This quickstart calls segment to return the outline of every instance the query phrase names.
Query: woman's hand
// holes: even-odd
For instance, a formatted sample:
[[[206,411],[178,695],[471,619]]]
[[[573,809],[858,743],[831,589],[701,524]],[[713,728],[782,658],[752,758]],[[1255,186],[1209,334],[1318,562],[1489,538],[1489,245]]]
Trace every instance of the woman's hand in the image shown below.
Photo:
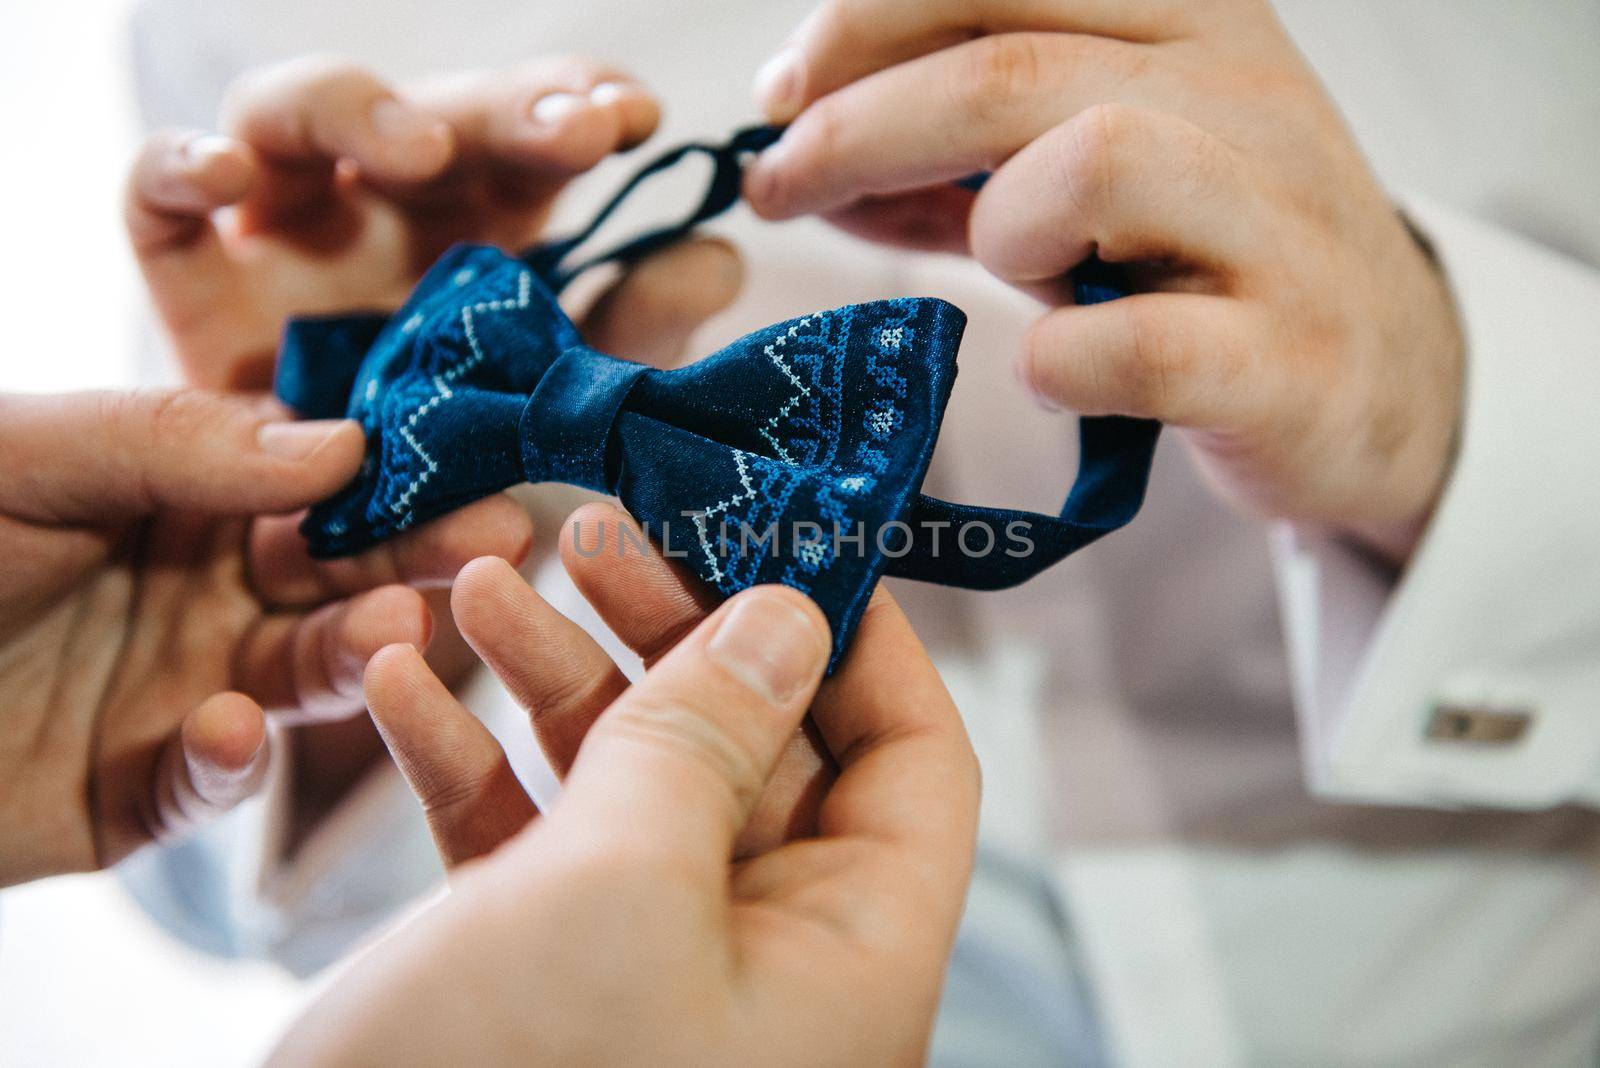
[[[477,240],[517,249],[537,238],[562,187],[605,157],[646,139],[659,121],[655,100],[624,73],[577,57],[543,59],[509,71],[460,75],[396,89],[362,68],[332,58],[298,59],[243,76],[229,91],[218,134],[167,130],[148,139],[130,175],[126,210],[129,232],[152,297],[189,382],[219,389],[266,388],[284,323],[290,316],[398,307],[421,274],[448,245]]]
[[[909,1064],[923,1057],[971,867],[978,801],[978,768],[953,704],[896,604],[881,591],[868,610],[842,670],[818,688],[829,647],[826,622],[805,597],[779,586],[745,590],[673,642],[665,640],[642,682],[627,688],[581,632],[509,585],[515,577],[480,563],[456,592],[507,625],[506,650],[519,645],[526,657],[496,664],[509,685],[573,708],[570,773],[560,799],[546,815],[486,800],[521,792],[496,743],[406,647],[381,652],[367,673],[371,709],[420,797],[448,854],[488,854],[458,869],[450,898],[369,954],[302,1019],[276,1054],[276,1063],[669,1064]],[[807,711],[839,774],[820,789],[812,827],[744,853],[737,847]],[[654,590],[635,591],[644,618],[664,622]],[[593,699],[605,709],[587,723]]]
[[[148,140],[129,179],[128,227],[152,296],[189,382],[223,389],[262,388],[269,383],[284,322],[293,315],[396,307],[436,256],[457,241],[481,241],[517,250],[536,239],[565,183],[606,156],[646,139],[658,121],[655,100],[628,77],[600,64],[573,58],[542,59],[510,71],[458,75],[396,90],[363,69],[337,60],[312,57],[246,74],[230,90],[218,134],[167,131]],[[606,352],[659,363],[679,358],[692,331],[734,298],[740,277],[737,255],[721,241],[703,239],[668,248],[635,266],[590,305],[580,323],[586,339]],[[293,823],[286,847],[292,850],[384,750],[364,718],[304,725],[284,739],[293,747]],[[477,663],[445,616],[429,660],[454,685]],[[428,594],[434,608],[444,605],[447,589]]]
[[[526,554],[532,530],[524,513],[505,497],[495,497],[356,558],[321,563],[308,558],[292,513],[344,486],[361,463],[364,436],[353,421],[294,422],[271,400],[189,392],[0,398],[0,762],[0,885],[109,865],[148,841],[164,838],[231,806],[257,789],[266,757],[265,714],[293,723],[348,716],[362,709],[361,679],[369,656],[394,641],[426,645],[432,625],[418,588],[448,583],[469,558],[493,545],[515,560]]]
[[[874,239],[971,253],[991,272],[1054,305],[1033,326],[1018,368],[1041,400],[1080,412],[1148,416],[1179,426],[1224,494],[1253,512],[1329,525],[1400,561],[1408,556],[1443,486],[1459,417],[1463,340],[1444,280],[1389,202],[1333,105],[1263,0],[832,0],[818,8],[765,70],[757,92],[772,119],[794,124],[747,172],[746,195],[759,212],[774,219],[815,212]],[[1141,295],[1092,307],[1072,307],[1063,275],[1090,256],[1130,266]],[[982,169],[995,173],[976,196],[948,183]]]

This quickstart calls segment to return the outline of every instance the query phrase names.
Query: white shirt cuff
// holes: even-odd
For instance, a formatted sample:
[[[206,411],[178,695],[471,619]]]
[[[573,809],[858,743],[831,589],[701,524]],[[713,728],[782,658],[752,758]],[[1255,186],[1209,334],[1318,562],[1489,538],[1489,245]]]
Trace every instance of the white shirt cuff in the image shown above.
[[[1600,800],[1600,449],[1600,275],[1548,251],[1426,202],[1408,204],[1408,213],[1432,241],[1454,292],[1467,338],[1466,388],[1459,454],[1435,517],[1397,584],[1349,547],[1293,531],[1279,532],[1277,562],[1308,780],[1315,791],[1332,797],[1376,802],[1537,808],[1571,800]]]

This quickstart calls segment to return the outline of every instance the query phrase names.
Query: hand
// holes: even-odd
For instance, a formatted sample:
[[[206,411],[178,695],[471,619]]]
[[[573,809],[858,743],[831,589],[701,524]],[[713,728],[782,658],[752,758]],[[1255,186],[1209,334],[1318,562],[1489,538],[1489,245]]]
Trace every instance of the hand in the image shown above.
[[[1224,495],[1252,512],[1329,525],[1402,562],[1420,535],[1445,480],[1461,406],[1462,338],[1445,282],[1386,198],[1330,100],[1263,0],[1048,0],[927,3],[916,0],[832,0],[818,9],[765,71],[758,91],[771,118],[794,124],[748,171],[745,192],[759,213],[774,219],[815,211],[874,239],[971,252],[989,271],[1055,305],[1030,330],[1019,374],[1044,402],[1089,414],[1116,413],[1157,418],[1179,427]],[[1131,267],[1141,295],[1093,307],[1070,307],[1063,274],[1093,254]],[[976,197],[947,183],[981,169],[995,174]]]
[[[843,669],[818,689],[829,646],[826,623],[809,600],[780,586],[743,591],[692,630],[635,685],[618,694],[587,731],[558,803],[487,856],[459,870],[449,899],[365,956],[295,1027],[276,1054],[275,1063],[670,1064],[906,1064],[923,1058],[971,868],[978,801],[977,766],[954,706],[896,604],[881,591],[867,612]],[[483,792],[515,784],[495,744],[407,648],[381,652],[368,671],[369,699],[403,767],[432,806],[435,829],[472,809]],[[822,797],[815,832],[730,864],[738,838],[807,708],[840,772]],[[611,683],[592,646],[581,656],[589,674],[541,651],[537,668],[563,671],[551,694]],[[581,639],[551,621],[543,638],[579,654]]]
[[[528,714],[543,755],[559,779],[567,778],[586,736],[602,713],[628,690],[628,679],[584,631],[549,605],[503,560],[487,556],[464,567],[452,590],[453,616],[461,634]],[[423,806],[443,859],[449,868],[494,851],[533,818],[535,810],[493,738],[472,717],[418,715],[419,705],[402,698],[414,681],[407,660],[385,660],[368,674],[372,716]],[[561,558],[578,589],[619,639],[650,668],[707,618],[720,600],[689,573],[657,552],[617,548],[650,544],[636,521],[612,504],[581,507],[561,529]],[[839,771],[815,726],[809,719],[791,737],[735,844],[736,859],[756,855],[817,831],[818,807]]]
[[[162,394],[88,394],[54,397],[0,396],[0,748],[0,886],[52,874],[107,866],[148,841],[165,838],[236,803],[257,788],[266,756],[265,713],[291,721],[348,716],[362,709],[361,677],[370,655],[391,642],[427,643],[432,624],[417,587],[447,583],[467,559],[493,545],[515,560],[526,554],[531,532],[524,513],[505,497],[495,497],[358,557],[326,563],[309,559],[291,513],[347,484],[362,460],[364,437],[353,421],[291,423],[280,407],[262,398],[228,398],[194,391]]]
[[[221,134],[169,131],[154,135],[143,147],[129,180],[126,214],[130,235],[150,292],[190,383],[229,389],[268,387],[284,320],[293,315],[396,308],[425,268],[452,243],[469,239],[517,249],[537,237],[562,186],[606,156],[644,140],[659,121],[656,102],[627,76],[597,63],[572,58],[544,59],[511,71],[457,76],[395,90],[372,74],[336,59],[300,59],[247,75],[231,88],[223,112]]]
[[[628,77],[602,65],[575,59],[541,59],[516,70],[435,80],[398,93],[370,73],[334,59],[303,59],[248,74],[230,90],[222,121],[227,136],[166,131],[148,140],[130,176],[126,211],[130,234],[155,301],[189,382],[229,389],[266,387],[285,320],[292,315],[394,307],[433,259],[453,242],[475,239],[517,249],[535,239],[565,181],[611,153],[647,138],[658,118],[655,101]],[[580,325],[589,341],[607,352],[662,363],[678,358],[692,330],[734,298],[740,266],[731,247],[701,239],[665,250],[636,266],[591,304]],[[301,725],[283,740],[294,748],[291,829],[284,845],[291,851],[384,751],[366,716],[357,719]],[[443,616],[429,660],[452,683],[460,681],[476,663]],[[436,607],[448,592],[429,592]]]

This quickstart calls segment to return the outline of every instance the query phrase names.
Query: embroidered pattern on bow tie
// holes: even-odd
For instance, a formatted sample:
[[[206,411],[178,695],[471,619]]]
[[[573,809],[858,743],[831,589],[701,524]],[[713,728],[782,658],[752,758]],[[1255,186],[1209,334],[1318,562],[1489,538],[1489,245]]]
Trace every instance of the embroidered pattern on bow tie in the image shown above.
[[[668,372],[611,357],[586,346],[556,300],[561,287],[592,263],[635,258],[678,238],[737,200],[739,159],[776,135],[748,130],[723,146],[687,145],[644,168],[580,235],[514,257],[488,247],[457,246],[433,266],[398,313],[295,320],[286,331],[277,383],[280,396],[307,417],[347,415],[363,423],[370,451],[355,482],[311,511],[303,527],[315,556],[346,555],[499,490],[526,481],[562,481],[615,495],[665,549],[724,595],[767,581],[788,584],[817,600],[833,628],[835,665],[883,573],[979,588],[1013,585],[1132,518],[1141,501],[1158,428],[1136,419],[1085,419],[1079,477],[1060,516],[951,504],[919,493],[953,381],[964,316],[944,301],[908,297],[819,312],[756,332],[693,364]],[[565,263],[640,180],[692,152],[708,153],[715,163],[711,191],[688,218],[572,268]],[[958,551],[938,533],[979,525],[990,535],[982,552]],[[1029,552],[1016,553],[994,535],[1025,527]],[[1100,277],[1094,291],[1080,278],[1081,299],[1116,295]]]

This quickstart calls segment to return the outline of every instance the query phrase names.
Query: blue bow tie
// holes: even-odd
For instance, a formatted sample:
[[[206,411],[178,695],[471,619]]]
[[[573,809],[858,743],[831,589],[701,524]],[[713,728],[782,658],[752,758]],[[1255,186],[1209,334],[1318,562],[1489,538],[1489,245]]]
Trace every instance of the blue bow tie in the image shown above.
[[[812,596],[832,625],[836,665],[881,574],[987,589],[1016,584],[1134,517],[1142,500],[1158,431],[1156,423],[1113,417],[1081,420],[1081,470],[1060,516],[953,504],[920,494],[954,377],[965,315],[942,300],[910,298],[847,306],[768,327],[686,367],[664,372],[588,348],[556,300],[563,285],[597,262],[633,260],[675,240],[737,201],[742,156],[771,141],[773,132],[757,128],[719,146],[687,145],[657,160],[633,178],[584,232],[516,257],[486,246],[457,246],[432,267],[398,313],[294,320],[286,330],[276,385],[281,398],[305,417],[354,417],[368,432],[368,457],[352,485],[311,511],[302,528],[316,557],[343,556],[521,482],[565,482],[615,496],[661,546],[724,595],[761,583],[782,582]],[[565,265],[640,181],[691,153],[705,153],[715,163],[710,192],[689,217],[575,266]],[[1088,303],[1118,295],[1106,277],[1079,276],[1077,298]],[[591,544],[596,532],[579,532],[581,550],[623,551]]]

